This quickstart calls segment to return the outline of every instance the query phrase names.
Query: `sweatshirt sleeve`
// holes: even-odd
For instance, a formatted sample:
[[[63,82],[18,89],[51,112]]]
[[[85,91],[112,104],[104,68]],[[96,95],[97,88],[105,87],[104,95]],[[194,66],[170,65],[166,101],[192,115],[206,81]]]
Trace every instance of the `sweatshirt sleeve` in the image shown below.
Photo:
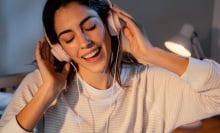
[[[216,69],[220,69],[220,65],[216,62],[212,60],[206,59],[202,61],[191,57],[189,59],[189,64],[186,70],[181,77],[184,80],[188,82],[191,86],[199,91],[199,89],[202,88],[202,87],[207,80],[207,78],[211,76],[212,69]],[[218,70],[217,71],[218,74]]]
[[[17,123],[16,116],[22,109],[31,99],[37,91],[38,88],[42,81],[38,70],[35,71],[30,73],[25,77],[16,90],[9,104],[5,110],[3,115],[0,121],[0,132],[3,133],[28,133],[26,130],[25,132],[23,128]]]
[[[220,69],[219,64],[214,61],[210,60],[198,60],[191,57],[189,64],[184,74],[180,77],[177,75],[164,69],[156,67],[150,69],[149,71],[150,79],[148,76],[148,88],[152,88],[148,90],[148,95],[153,103],[157,106],[158,110],[164,118],[165,125],[166,129],[174,129],[179,126],[219,114],[220,114]]]
[[[28,132],[22,128],[21,128],[17,122],[15,117],[12,118],[12,119],[8,121],[6,125],[4,127],[0,127],[0,132],[3,133],[30,133],[32,132]]]

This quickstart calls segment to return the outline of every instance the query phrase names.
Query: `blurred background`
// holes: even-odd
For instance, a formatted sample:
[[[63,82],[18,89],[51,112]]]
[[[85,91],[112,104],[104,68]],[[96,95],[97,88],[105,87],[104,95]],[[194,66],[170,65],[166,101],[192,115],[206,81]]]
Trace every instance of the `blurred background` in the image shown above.
[[[199,39],[205,54],[207,58],[210,58],[220,62],[220,37],[219,33],[220,29],[220,15],[216,15],[220,12],[220,0],[111,0],[120,7],[132,15],[133,15],[137,22],[143,26],[151,42],[156,46],[166,49],[163,42],[179,32],[184,23],[189,23],[193,25],[199,36]],[[46,0],[1,0],[0,3],[0,69],[0,75],[9,75],[31,71],[36,67],[30,64],[34,60],[35,48],[36,42],[41,39],[43,33],[42,18],[41,20],[43,6]]]
[[[164,45],[164,42],[180,32],[183,25],[187,23],[193,25],[194,31],[198,34],[198,38],[206,58],[214,59],[215,61],[220,62],[220,0],[111,0],[117,5],[132,15],[136,20],[145,30],[152,44],[161,48],[167,50]],[[43,36],[42,13],[43,7],[46,1],[47,0],[0,0],[0,74],[0,117],[20,82],[27,73],[35,69],[35,67],[32,63],[35,58],[35,51],[36,43]],[[203,127],[199,130],[192,133],[195,133],[219,133],[220,127],[220,116],[217,120],[216,117],[212,119],[208,119],[203,122]],[[191,133],[187,131],[178,130],[174,133]]]

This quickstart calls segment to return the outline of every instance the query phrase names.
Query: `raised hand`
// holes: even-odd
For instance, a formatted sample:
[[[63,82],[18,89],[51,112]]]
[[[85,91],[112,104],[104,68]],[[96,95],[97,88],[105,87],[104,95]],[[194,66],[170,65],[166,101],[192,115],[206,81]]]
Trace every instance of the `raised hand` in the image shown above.
[[[45,38],[42,39],[42,40],[37,43],[36,52],[36,58],[39,69],[42,79],[42,83],[39,87],[37,92],[36,92],[32,98],[25,106],[17,115],[16,118],[19,125],[28,131],[32,131],[34,127],[35,127],[39,120],[43,115],[44,113],[56,99],[57,97],[61,92],[65,84],[70,65],[68,64],[70,63],[66,63],[62,72],[60,73],[56,72],[54,68],[53,61],[54,63],[54,58],[50,51],[50,47],[47,42]]]
[[[151,50],[152,46],[150,42],[141,30],[137,25],[135,21],[132,17],[132,16],[127,13],[124,11],[115,6],[113,6],[112,9],[116,14],[126,25],[127,26],[123,27],[123,31],[125,36],[128,40],[130,44],[129,52],[134,55],[137,59],[147,62],[148,62],[146,58],[150,56],[149,51]]]
[[[56,72],[53,63],[54,65],[54,57],[52,54],[50,49],[51,49],[46,40],[45,37],[42,40],[37,43],[36,54],[37,63],[40,71],[43,82],[43,84],[49,87],[49,88],[53,88],[50,92],[55,96],[57,96],[62,90],[65,84],[66,80],[69,70],[69,63],[66,63],[62,72]]]
[[[188,65],[188,59],[176,55],[172,53],[168,52],[156,47],[153,47],[150,42],[137,25],[133,18],[127,13],[113,5],[112,9],[118,16],[126,25],[123,29],[126,38],[129,40],[130,44],[130,51],[133,56],[139,60],[137,61],[142,61],[139,63],[147,64],[151,64],[159,66],[167,69],[179,75],[182,75],[185,71]]]

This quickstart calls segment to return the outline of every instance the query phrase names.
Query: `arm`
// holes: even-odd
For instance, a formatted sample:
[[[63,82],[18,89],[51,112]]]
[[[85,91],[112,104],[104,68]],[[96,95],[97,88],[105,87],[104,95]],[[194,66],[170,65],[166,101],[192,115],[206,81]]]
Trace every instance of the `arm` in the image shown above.
[[[152,97],[154,103],[158,106],[158,110],[164,117],[165,122],[168,129],[173,129],[181,125],[193,122],[202,119],[213,116],[220,113],[220,84],[219,80],[220,76],[220,65],[212,61],[207,60],[203,61],[192,59],[190,58],[189,66],[188,66],[186,71],[183,76],[189,72],[192,72],[187,80],[194,81],[189,78],[199,78],[195,80],[198,83],[191,82],[189,83],[181,79],[176,75],[167,71],[161,71],[161,67],[150,67],[149,75],[148,76],[152,74],[151,78],[148,78],[148,84],[153,86],[149,86],[148,94],[153,94]]]
[[[152,46],[148,39],[144,36],[140,29],[139,29],[135,23],[135,22],[131,16],[123,11],[115,7],[112,7],[113,11],[118,15],[120,19],[126,23],[126,27],[124,27],[123,32],[130,45],[128,49],[126,45],[125,48],[131,53],[139,60],[144,64],[151,64],[162,67],[177,74],[178,75],[189,84],[194,89],[198,89],[198,90],[205,87],[204,84],[205,84],[207,79],[206,78],[210,76],[208,71],[207,70],[208,68],[206,63],[202,61],[196,60],[192,58],[190,60],[194,60],[190,63],[195,62],[194,65],[189,66],[189,59],[181,57],[172,53],[167,52],[163,50]],[[217,82],[219,81],[214,81]]]
[[[65,83],[66,78],[69,71],[69,64],[67,63],[62,73],[56,73],[52,65],[54,61],[50,62],[52,54],[51,56],[50,54],[47,60],[47,58],[42,56],[41,52],[47,53],[49,54],[51,53],[47,51],[50,49],[48,44],[47,46],[46,44],[46,40],[44,39],[41,44],[40,42],[37,44],[36,55],[37,62],[40,70],[41,75],[43,82],[41,86],[39,88],[36,94],[24,108],[18,113],[17,118],[18,123],[24,128],[28,130],[28,131],[32,131],[43,114],[47,109],[51,103],[55,100],[62,90]],[[45,51],[41,51],[44,50],[45,48]]]
[[[114,6],[113,6],[112,10],[118,15],[121,20],[125,22],[126,26],[123,28],[123,32],[125,36],[128,40],[130,45],[129,52],[137,58],[137,59],[142,61],[142,63],[147,63],[155,65],[162,67],[179,75],[179,76],[182,75],[185,71],[188,65],[188,58],[185,58],[181,57],[169,52],[167,52],[159,48],[155,47],[153,47],[149,41],[143,34],[140,29],[139,29],[135,23],[135,22],[131,16],[118,8]]]
[[[25,133],[28,131],[26,131],[18,124],[15,116],[22,110],[22,108],[26,106],[27,104],[37,92],[39,87],[42,83],[42,80],[40,75],[39,70],[35,70],[35,71],[28,74],[26,76],[19,85],[16,90],[10,102],[4,112],[3,116],[1,117],[0,124],[0,132],[10,132]]]
[[[153,64],[164,68],[175,73],[180,76],[184,73],[188,65],[189,61],[189,59],[187,58],[181,57],[172,53],[167,52],[161,49],[154,47],[148,52],[148,55],[145,57],[144,61],[149,62]],[[149,55],[149,59],[147,56]]]
[[[151,64],[164,68],[178,75],[184,80],[194,89],[201,91],[202,87],[204,89],[210,88],[207,85],[211,83],[217,84],[220,82],[214,77],[218,77],[220,76],[215,74],[219,74],[219,70],[220,66],[219,64],[213,61],[209,60],[205,60],[203,61],[192,58],[186,58],[178,56],[172,53],[167,52],[159,48],[153,47],[149,41],[137,26],[135,22],[131,16],[125,12],[114,6],[111,8],[126,25],[123,29],[123,32],[126,38],[128,39],[129,43],[129,52],[142,61]],[[209,82],[210,78],[214,80],[214,82]],[[219,91],[218,88],[217,91]],[[218,85],[217,88],[219,87]]]
[[[19,112],[16,112],[16,114],[14,114],[16,118],[17,124],[22,128],[27,131],[32,131],[37,124],[39,120],[54,100],[55,100],[62,90],[64,85],[65,85],[66,78],[69,71],[69,64],[67,63],[64,68],[64,70],[60,73],[55,72],[55,71],[52,64],[53,64],[52,56],[50,52],[50,46],[46,44],[46,40],[45,39],[43,40],[37,44],[36,53],[36,58],[40,73],[40,77],[42,78],[42,82],[38,87],[36,92],[32,98],[27,101]],[[11,127],[7,125],[12,123],[8,122],[3,128],[2,130],[7,131],[11,131]]]

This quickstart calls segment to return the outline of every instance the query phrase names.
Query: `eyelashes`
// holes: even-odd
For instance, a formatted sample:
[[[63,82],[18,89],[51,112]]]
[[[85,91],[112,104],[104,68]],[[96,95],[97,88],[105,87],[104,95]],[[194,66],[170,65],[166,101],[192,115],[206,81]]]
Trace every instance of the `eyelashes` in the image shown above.
[[[91,27],[82,29],[84,31],[90,31],[94,30],[97,26],[96,24],[93,24]],[[65,41],[66,44],[70,43],[74,40],[74,36],[69,39]]]
[[[86,31],[90,31],[95,29],[96,28],[96,24],[93,24],[91,27],[87,28],[85,28]]]
[[[75,38],[73,36],[72,38],[64,42],[67,43],[67,44],[71,42],[73,42],[71,41]]]

